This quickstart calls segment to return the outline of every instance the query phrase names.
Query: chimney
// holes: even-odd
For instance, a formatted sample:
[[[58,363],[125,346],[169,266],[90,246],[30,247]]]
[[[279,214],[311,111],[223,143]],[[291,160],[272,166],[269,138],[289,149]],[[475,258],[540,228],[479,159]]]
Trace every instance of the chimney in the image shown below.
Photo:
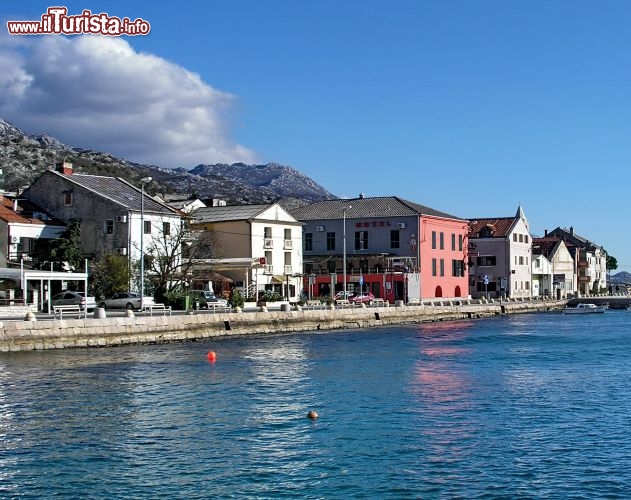
[[[359,193],[359,199],[364,199],[365,196],[364,193]]]
[[[547,237],[548,235],[548,231],[546,228],[544,231],[544,237]]]
[[[574,236],[574,231],[573,226],[570,226],[570,236],[574,237],[572,236]]]
[[[55,164],[55,169],[56,171],[65,175],[72,175],[73,173],[73,168],[72,163],[64,161]]]

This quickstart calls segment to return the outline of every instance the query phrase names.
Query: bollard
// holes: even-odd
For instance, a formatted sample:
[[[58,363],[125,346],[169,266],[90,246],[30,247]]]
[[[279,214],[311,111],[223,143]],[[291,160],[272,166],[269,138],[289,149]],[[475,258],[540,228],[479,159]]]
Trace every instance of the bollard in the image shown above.
[[[37,319],[35,315],[32,311],[29,310],[26,314],[24,320],[27,321],[37,321]]]
[[[131,317],[131,318],[135,317],[134,312],[132,309],[126,309],[126,317]]]
[[[94,318],[101,319],[107,318],[106,317],[106,315],[105,308],[100,307],[96,307],[94,310]]]

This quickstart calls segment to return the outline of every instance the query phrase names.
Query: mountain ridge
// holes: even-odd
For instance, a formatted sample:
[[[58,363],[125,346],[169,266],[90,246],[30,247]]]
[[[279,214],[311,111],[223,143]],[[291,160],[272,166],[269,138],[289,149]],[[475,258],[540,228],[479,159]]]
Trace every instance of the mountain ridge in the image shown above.
[[[180,167],[174,169],[132,162],[105,152],[88,149],[72,147],[45,133],[30,135],[25,133],[13,124],[0,118],[0,166],[3,172],[3,189],[10,191],[19,191],[33,181],[36,177],[56,163],[62,161],[70,161],[79,173],[120,177],[134,184],[139,184],[141,177],[151,176],[153,180],[146,188],[149,193],[172,197],[178,195],[203,199],[224,199],[230,204],[270,203],[282,199],[287,207],[337,197],[296,168],[273,163],[250,165],[239,163],[200,164],[190,169]]]

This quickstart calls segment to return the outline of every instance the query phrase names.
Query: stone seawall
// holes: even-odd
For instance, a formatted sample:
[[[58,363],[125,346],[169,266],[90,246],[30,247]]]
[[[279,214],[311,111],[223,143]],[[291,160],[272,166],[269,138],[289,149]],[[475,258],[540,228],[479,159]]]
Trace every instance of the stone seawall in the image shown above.
[[[98,319],[94,318],[36,321],[6,321],[0,330],[0,352],[86,347],[97,347],[174,342],[233,335],[289,333],[293,332],[361,328],[401,324],[472,319],[507,314],[561,310],[566,301],[525,301],[470,305],[438,306],[417,306],[332,309],[207,314],[201,313],[170,316],[135,316]]]

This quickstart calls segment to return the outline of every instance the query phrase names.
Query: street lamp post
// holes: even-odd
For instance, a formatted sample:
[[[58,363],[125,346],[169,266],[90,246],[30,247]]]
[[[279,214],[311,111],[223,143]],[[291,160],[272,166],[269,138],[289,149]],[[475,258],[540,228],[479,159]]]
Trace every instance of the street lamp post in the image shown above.
[[[347,299],[347,285],[346,262],[347,258],[346,253],[346,210],[353,207],[349,205],[348,207],[343,207],[343,295],[342,299]]]
[[[144,304],[144,278],[145,274],[144,269],[144,187],[145,183],[151,182],[153,177],[145,177],[140,179],[141,185],[141,215],[140,219],[141,223],[140,248],[140,307],[142,311]]]

